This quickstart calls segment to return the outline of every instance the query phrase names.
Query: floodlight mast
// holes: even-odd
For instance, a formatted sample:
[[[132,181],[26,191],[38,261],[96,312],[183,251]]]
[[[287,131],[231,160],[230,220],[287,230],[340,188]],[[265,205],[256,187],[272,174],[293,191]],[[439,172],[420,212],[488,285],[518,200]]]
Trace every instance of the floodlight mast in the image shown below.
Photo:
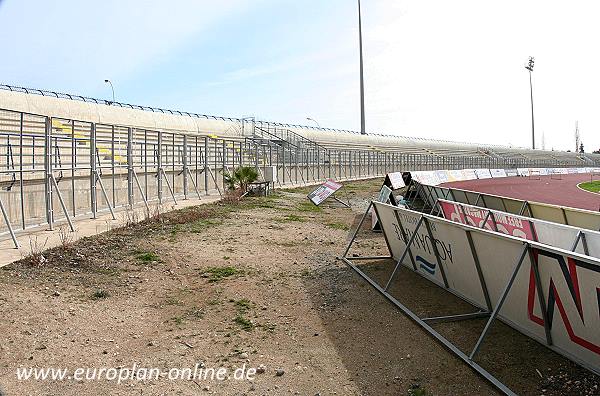
[[[361,10],[360,4],[360,0],[358,0],[358,18],[359,36],[360,70],[360,96],[361,118],[361,134],[364,135],[366,134],[365,127],[365,118],[364,95],[364,88],[363,65],[363,56],[362,33]]]
[[[532,139],[532,149],[535,149],[535,139],[534,116],[533,96],[532,83],[532,74],[534,66],[534,59],[533,57],[529,57],[528,63],[525,67],[529,72],[530,91],[531,111],[531,117]]]

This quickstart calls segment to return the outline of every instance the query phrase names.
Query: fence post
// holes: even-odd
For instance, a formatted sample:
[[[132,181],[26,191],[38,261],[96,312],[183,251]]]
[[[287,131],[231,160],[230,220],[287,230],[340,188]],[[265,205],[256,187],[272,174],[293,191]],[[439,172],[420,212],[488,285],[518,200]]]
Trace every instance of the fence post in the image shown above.
[[[209,169],[209,162],[208,153],[209,149],[208,138],[206,135],[204,138],[204,178],[205,194],[208,195]]]
[[[96,155],[97,151],[96,144],[96,124],[92,122],[90,130],[90,194],[91,202],[92,218],[96,219],[97,213],[97,201],[96,176],[97,166]]]
[[[226,168],[227,161],[226,154],[227,156],[226,142],[224,139],[222,142],[222,177],[223,187],[225,190]]]
[[[183,185],[184,199],[188,200],[188,152],[187,135],[183,135],[183,159],[182,157],[183,163]]]
[[[130,126],[127,130],[127,167],[128,171],[127,178],[127,182],[128,202],[130,207],[133,207],[134,203],[134,197],[133,193],[134,189],[133,170],[133,131]]]
[[[51,176],[52,172],[51,149],[51,117],[45,117],[45,128],[44,151],[44,167],[45,181],[44,185],[45,191],[46,216],[49,227],[49,230],[53,230],[53,214],[52,191]]]
[[[158,137],[157,160],[157,181],[158,199],[160,204],[162,204],[162,148],[162,132],[158,131]]]

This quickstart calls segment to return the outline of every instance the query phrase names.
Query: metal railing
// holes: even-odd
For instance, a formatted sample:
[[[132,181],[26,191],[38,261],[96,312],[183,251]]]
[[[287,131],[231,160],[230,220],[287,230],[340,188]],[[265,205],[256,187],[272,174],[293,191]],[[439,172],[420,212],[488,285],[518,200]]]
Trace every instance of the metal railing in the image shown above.
[[[414,170],[577,166],[575,160],[508,158],[485,156],[418,154],[390,150],[349,148],[345,149],[325,148],[316,144],[289,142],[273,130],[268,132],[278,138],[264,136],[260,141],[246,138],[220,138],[195,134],[137,128],[133,126],[103,124],[0,109],[0,206],[4,221],[0,221],[0,235],[13,236],[41,224],[52,230],[56,222],[67,222],[73,229],[72,220],[81,217],[96,218],[99,212],[111,213],[114,218],[116,209],[143,205],[149,210],[151,203],[176,202],[181,199],[223,193],[225,174],[240,165],[255,166],[261,175],[265,167],[274,167],[277,178],[276,186],[294,186],[318,183],[329,177],[341,181],[382,176],[389,172]]]

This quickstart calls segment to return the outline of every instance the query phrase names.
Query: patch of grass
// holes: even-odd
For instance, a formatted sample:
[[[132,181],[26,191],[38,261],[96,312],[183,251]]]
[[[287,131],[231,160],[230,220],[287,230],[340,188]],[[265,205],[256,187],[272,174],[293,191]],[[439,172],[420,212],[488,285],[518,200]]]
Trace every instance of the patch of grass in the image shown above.
[[[92,299],[96,300],[108,298],[110,295],[111,294],[107,291],[101,289],[97,289],[92,295]]]
[[[298,204],[297,209],[298,211],[305,212],[322,212],[323,210],[322,208],[313,204],[313,203],[309,201],[305,201]]]
[[[600,180],[596,180],[594,181],[581,183],[580,182],[579,187],[587,191],[593,192],[596,193],[600,193]]]
[[[279,219],[276,221],[283,222],[295,222],[293,221],[300,222],[305,222],[306,220],[306,219],[300,216],[292,214],[290,214],[281,219]]]
[[[228,260],[231,258],[228,256],[223,256],[223,260]]]
[[[224,266],[222,267],[211,267],[205,270],[203,276],[208,278],[209,282],[217,282],[229,277],[237,275],[241,275],[242,271],[234,267],[230,266]]]
[[[108,268],[98,267],[94,267],[93,270],[96,273],[104,275],[112,276],[116,276],[120,274],[122,270],[118,268]]]
[[[414,385],[416,386],[411,387],[408,392],[408,396],[425,396],[427,395],[427,391],[419,385]]]
[[[135,257],[143,263],[146,264],[153,262],[159,262],[161,261],[159,256],[155,253],[151,252],[145,252],[137,251]]]
[[[236,307],[240,313],[244,313],[251,309],[253,305],[251,301],[247,299],[241,299],[237,301],[235,301],[235,303]]]
[[[238,324],[243,330],[250,331],[256,326],[252,323],[252,321],[244,317],[242,313],[238,313],[233,321],[237,324]]]
[[[189,225],[189,231],[193,233],[200,233],[209,228],[213,226],[220,225],[224,222],[220,219],[214,219],[210,218],[208,219],[204,219],[198,220],[194,222]]]
[[[175,324],[179,325],[183,324],[184,320],[184,318],[180,316],[176,316],[178,317],[174,317],[171,319]]]
[[[327,223],[326,225],[331,228],[335,229],[347,231],[351,228],[346,224],[333,222],[334,223]]]

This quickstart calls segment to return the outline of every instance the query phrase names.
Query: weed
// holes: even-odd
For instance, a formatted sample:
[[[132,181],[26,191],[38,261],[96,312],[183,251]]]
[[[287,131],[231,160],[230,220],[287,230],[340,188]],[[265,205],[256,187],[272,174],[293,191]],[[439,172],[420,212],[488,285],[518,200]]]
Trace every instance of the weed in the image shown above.
[[[184,318],[180,316],[176,316],[178,317],[174,317],[171,319],[175,324],[179,325],[183,324],[184,320]]]
[[[108,298],[110,295],[111,294],[107,291],[101,289],[97,289],[92,295],[92,299],[96,299],[95,300]]]
[[[74,241],[75,237],[75,233],[70,231],[67,226],[68,225],[62,225],[58,227],[58,231],[59,239],[62,247],[64,251],[65,250],[71,247]]]
[[[250,320],[246,318],[240,313],[238,313],[233,321],[238,324],[243,330],[250,331],[255,327],[254,323]]]
[[[347,231],[351,228],[346,224],[342,223],[327,223],[326,225],[331,228],[341,230]]]
[[[303,212],[322,212],[322,208],[313,204],[312,202],[308,202],[304,201],[305,202],[301,202],[297,207],[297,210]]]
[[[285,222],[295,222],[293,221],[301,222],[305,222],[306,220],[306,219],[300,216],[292,214],[286,216],[282,219],[276,221]]]
[[[248,311],[248,310],[252,308],[252,304],[250,300],[246,299],[242,299],[234,302],[237,308],[240,313],[244,313]]]
[[[190,224],[189,231],[193,233],[200,233],[211,226],[223,224],[221,219],[212,219],[208,218],[210,219],[201,219],[194,222]]]
[[[30,250],[28,254],[23,258],[33,265],[38,266],[43,265],[47,261],[46,257],[42,254],[48,241],[47,237],[44,242],[40,243],[36,235],[35,240],[30,237],[29,240]]]
[[[224,266],[222,267],[211,267],[205,270],[203,276],[208,278],[209,282],[217,282],[229,277],[236,275],[242,274],[242,271],[231,266]]]
[[[137,259],[146,264],[148,263],[155,262],[161,262],[160,257],[156,254],[152,252],[138,252],[136,256]]]
[[[408,394],[408,396],[425,396],[427,395],[427,391],[419,385],[417,384],[414,385],[409,389]]]

